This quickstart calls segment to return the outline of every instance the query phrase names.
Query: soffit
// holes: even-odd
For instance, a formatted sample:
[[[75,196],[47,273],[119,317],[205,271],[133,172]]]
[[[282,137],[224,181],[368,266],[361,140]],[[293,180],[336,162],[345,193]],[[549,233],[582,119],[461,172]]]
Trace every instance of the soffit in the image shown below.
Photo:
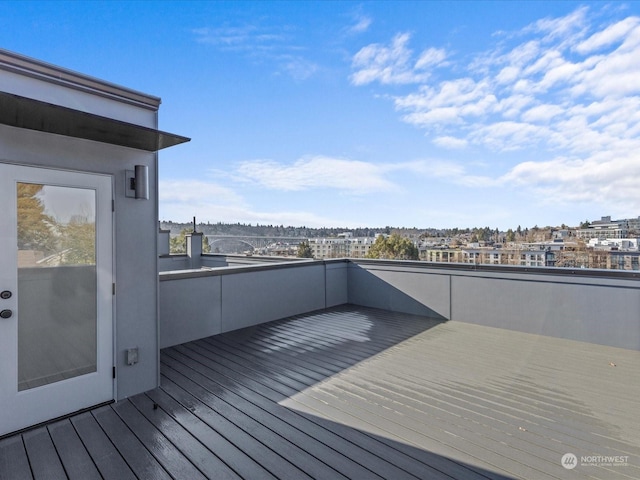
[[[4,92],[0,92],[0,124],[70,137],[79,138],[153,152],[190,141],[190,138],[158,130],[105,117]]]

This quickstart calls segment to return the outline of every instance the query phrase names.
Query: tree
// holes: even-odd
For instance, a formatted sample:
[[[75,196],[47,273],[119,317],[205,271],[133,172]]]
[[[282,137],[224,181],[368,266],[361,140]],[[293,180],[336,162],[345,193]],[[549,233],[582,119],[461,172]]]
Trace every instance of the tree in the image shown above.
[[[297,251],[297,257],[300,258],[313,258],[313,253],[311,248],[309,242],[305,240],[300,243],[299,243]]]
[[[516,236],[515,232],[510,228],[507,230],[506,237],[506,241],[509,242],[515,242]]]
[[[391,234],[388,238],[380,234],[370,249],[366,258],[388,259],[411,260],[419,260],[419,252],[417,247],[409,239],[396,234]]]
[[[74,218],[68,224],[58,226],[61,232],[60,245],[60,249],[63,254],[60,263],[64,265],[95,265],[96,261],[96,255],[95,251],[96,241],[96,227],[94,221],[89,221],[85,218]]]
[[[189,233],[189,229],[182,229],[178,235],[170,238],[170,254],[186,254],[186,233]]]
[[[45,213],[44,205],[40,197],[43,185],[36,184],[18,183],[17,188],[17,241],[19,250],[31,250],[43,252],[44,256],[54,253],[57,249],[55,231],[57,227],[57,222],[50,216]]]

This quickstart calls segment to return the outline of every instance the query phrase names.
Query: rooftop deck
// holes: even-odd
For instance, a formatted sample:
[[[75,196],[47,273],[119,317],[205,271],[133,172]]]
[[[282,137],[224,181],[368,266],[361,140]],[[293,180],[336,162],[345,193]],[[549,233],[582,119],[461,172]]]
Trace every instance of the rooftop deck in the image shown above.
[[[640,352],[451,321],[439,322],[422,317],[347,305],[252,327],[162,350],[162,387],[144,394],[0,440],[0,479],[36,478],[183,479],[343,478],[368,479],[438,478],[493,479],[640,478]],[[566,452],[576,454],[577,466],[570,470],[562,467],[560,460]],[[614,460],[595,456],[623,457]]]

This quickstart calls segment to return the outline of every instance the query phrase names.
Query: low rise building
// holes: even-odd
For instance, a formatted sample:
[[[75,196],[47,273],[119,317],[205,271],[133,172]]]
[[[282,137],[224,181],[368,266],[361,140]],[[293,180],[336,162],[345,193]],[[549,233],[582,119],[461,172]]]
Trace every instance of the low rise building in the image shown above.
[[[629,229],[627,220],[611,220],[611,216],[606,216],[601,218],[601,220],[592,222],[587,228],[578,229],[577,234],[578,238],[585,239],[591,239],[595,238],[599,239],[616,238],[627,238]]]
[[[599,239],[595,238],[589,240],[588,245],[591,249],[592,248],[607,250],[621,250],[638,251],[639,239],[635,238],[617,239]]]
[[[608,260],[606,268],[614,270],[632,270],[636,271],[640,270],[640,251],[609,251],[608,254]]]
[[[365,258],[375,241],[375,238],[369,237],[352,237],[349,233],[331,238],[312,238],[308,239],[309,244],[313,254],[313,258],[319,259],[332,258]]]

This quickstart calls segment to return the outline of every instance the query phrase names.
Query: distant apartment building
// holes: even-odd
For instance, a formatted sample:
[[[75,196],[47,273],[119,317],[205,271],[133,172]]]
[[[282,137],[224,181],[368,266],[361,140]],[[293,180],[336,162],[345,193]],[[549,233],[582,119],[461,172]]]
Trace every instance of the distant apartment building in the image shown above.
[[[420,260],[435,263],[456,263],[492,265],[510,265],[524,267],[549,267],[629,270],[640,270],[640,238],[626,238],[618,236],[628,231],[626,221],[611,221],[610,217],[604,217],[600,220],[592,223],[593,229],[582,229],[582,238],[575,236],[567,229],[552,231],[551,240],[536,242],[515,242],[488,244],[481,242],[468,242],[456,247],[462,238],[442,238],[422,239],[418,244]],[[308,238],[313,257],[317,259],[338,258],[365,258],[375,241],[374,237],[354,237],[349,232],[328,238]]]
[[[553,255],[550,251],[538,249],[533,250],[517,248],[483,248],[462,248],[463,263],[480,264],[509,265],[514,265],[530,267],[537,267],[554,266]]]
[[[627,222],[627,226],[631,235],[635,236],[639,236],[640,234],[640,216],[636,217],[638,218],[628,219]]]
[[[578,229],[576,233],[578,238],[586,240],[590,239],[625,238],[628,236],[629,228],[629,221],[625,219],[623,220],[614,220],[612,221],[610,216],[604,216],[600,220],[592,222],[587,228]]]
[[[588,247],[597,249],[606,250],[614,250],[637,251],[639,244],[639,238],[603,239],[591,238],[588,243]]]
[[[637,271],[640,270],[640,251],[610,251],[608,254],[608,262],[606,268],[616,270],[633,270]]]
[[[590,260],[589,265],[590,268],[602,268],[618,270],[640,270],[640,266],[639,262],[640,256],[640,252],[639,247],[640,239],[636,238],[627,238],[625,239],[590,239],[588,243],[589,256]]]
[[[464,263],[463,253],[460,249],[444,248],[433,247],[431,248],[425,248],[420,250],[420,259],[425,261],[432,262],[455,263]]]
[[[493,246],[482,246],[478,243],[470,243],[460,248],[450,248],[435,246],[421,250],[421,260],[430,262],[484,264],[503,265],[511,265],[531,267],[544,267],[555,266],[555,254],[564,249],[565,243],[556,238],[556,241],[528,243],[510,243],[506,245],[500,244]]]
[[[375,238],[367,237],[352,237],[350,233],[345,233],[332,238],[312,238],[308,239],[311,250],[315,259],[335,258],[362,258],[366,257],[371,247],[375,241]]]

